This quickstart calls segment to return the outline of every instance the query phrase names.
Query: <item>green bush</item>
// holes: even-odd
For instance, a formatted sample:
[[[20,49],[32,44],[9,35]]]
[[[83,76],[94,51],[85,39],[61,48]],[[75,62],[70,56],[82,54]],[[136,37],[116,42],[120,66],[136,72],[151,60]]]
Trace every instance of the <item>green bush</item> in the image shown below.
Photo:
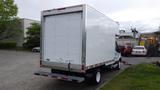
[[[6,41],[2,41],[4,42],[0,42],[0,49],[9,49],[16,48],[17,44],[16,42]]]

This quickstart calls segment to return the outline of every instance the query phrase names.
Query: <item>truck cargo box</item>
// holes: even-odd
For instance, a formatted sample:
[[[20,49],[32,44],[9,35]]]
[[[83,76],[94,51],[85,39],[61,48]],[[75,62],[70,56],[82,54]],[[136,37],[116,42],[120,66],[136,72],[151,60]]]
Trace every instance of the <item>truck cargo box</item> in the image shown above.
[[[60,70],[76,72],[84,72],[89,69],[97,67],[101,65],[108,64],[115,62],[116,55],[115,48],[115,35],[118,34],[118,24],[114,21],[110,19],[103,14],[94,9],[87,5],[76,5],[78,6],[74,6],[48,10],[42,12],[42,21],[41,42],[41,66]]]

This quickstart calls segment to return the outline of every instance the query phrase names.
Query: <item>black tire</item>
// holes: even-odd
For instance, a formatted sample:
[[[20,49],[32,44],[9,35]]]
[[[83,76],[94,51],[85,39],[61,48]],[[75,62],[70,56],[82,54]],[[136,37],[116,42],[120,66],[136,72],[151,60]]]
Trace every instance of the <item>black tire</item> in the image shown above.
[[[101,74],[100,70],[97,70],[93,72],[93,78],[92,76],[91,80],[93,83],[94,84],[99,84],[101,81]]]
[[[115,63],[116,65],[115,69],[118,70],[120,70],[121,66],[120,64],[121,62],[120,61],[122,60],[120,60]]]

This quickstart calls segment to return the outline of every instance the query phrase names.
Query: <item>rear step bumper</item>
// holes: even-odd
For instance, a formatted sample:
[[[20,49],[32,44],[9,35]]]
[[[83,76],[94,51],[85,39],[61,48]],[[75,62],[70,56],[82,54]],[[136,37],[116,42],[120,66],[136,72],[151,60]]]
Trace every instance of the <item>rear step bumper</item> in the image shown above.
[[[80,77],[67,75],[54,73],[46,72],[41,71],[34,73],[34,75],[43,76],[57,79],[61,80],[70,81],[77,81],[79,83],[83,82],[85,79],[84,77]]]

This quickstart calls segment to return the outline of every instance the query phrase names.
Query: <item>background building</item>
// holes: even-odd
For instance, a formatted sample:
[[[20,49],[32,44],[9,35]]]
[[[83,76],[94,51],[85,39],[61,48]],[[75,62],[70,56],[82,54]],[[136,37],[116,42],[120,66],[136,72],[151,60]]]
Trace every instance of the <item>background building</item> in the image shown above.
[[[16,40],[17,44],[17,46],[22,47],[24,42],[25,42],[25,39],[27,36],[26,32],[27,34],[27,28],[31,26],[32,23],[40,23],[40,21],[30,19],[22,18],[21,21],[20,29],[22,30],[22,35],[20,36],[21,37]]]
[[[154,31],[156,32],[146,33],[142,33],[141,36],[142,37],[146,39],[146,41],[144,42],[146,42],[145,46],[147,46],[147,47],[151,45],[159,45],[160,43],[160,31]]]

